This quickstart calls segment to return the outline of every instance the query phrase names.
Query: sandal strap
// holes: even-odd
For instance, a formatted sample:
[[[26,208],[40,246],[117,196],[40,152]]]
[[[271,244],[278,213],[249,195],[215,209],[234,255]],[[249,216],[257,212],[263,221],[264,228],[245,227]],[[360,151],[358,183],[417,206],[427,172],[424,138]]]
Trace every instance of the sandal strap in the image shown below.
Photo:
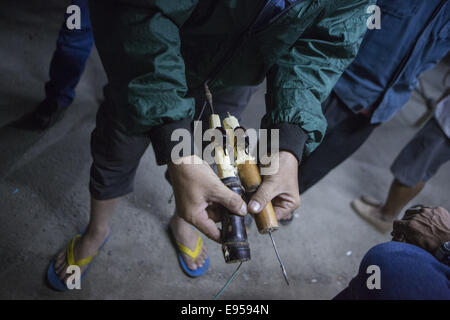
[[[197,258],[200,253],[203,243],[203,241],[199,234],[197,232],[198,240],[197,238],[197,243],[195,248],[194,251],[193,251],[187,247],[177,241],[177,245],[180,250],[180,251],[184,253],[190,257],[194,260]]]
[[[370,196],[364,195],[360,197],[360,200],[369,205],[377,207],[381,207],[383,204],[382,202]]]
[[[67,248],[67,259],[68,265],[76,265],[80,267],[89,264],[93,258],[97,255],[98,252],[86,258],[75,261],[74,256],[74,245],[76,240],[81,237],[81,234],[76,234],[78,235],[75,235],[71,241],[71,242]]]

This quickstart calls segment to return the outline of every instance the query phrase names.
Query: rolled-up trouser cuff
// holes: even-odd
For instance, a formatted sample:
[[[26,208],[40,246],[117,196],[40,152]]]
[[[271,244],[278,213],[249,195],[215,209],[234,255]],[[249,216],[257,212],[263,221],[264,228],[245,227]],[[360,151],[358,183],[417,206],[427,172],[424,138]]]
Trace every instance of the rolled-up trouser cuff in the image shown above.
[[[108,168],[93,164],[91,167],[91,173],[89,186],[89,190],[92,198],[96,200],[108,200],[121,197],[133,192],[134,186],[134,181],[137,165],[128,172],[120,171],[122,172],[117,171],[112,168]],[[112,182],[114,176],[115,178],[119,173],[121,175],[120,180],[116,178],[114,183],[108,182],[109,179],[103,179],[108,176]],[[121,166],[120,170],[124,170]]]
[[[187,150],[183,149],[185,153],[178,155],[181,156],[188,156],[193,154],[193,136],[191,133],[191,119],[184,119],[177,121],[172,122],[156,127],[152,128],[150,132],[150,137],[154,151],[156,159],[158,165],[162,165],[166,164],[172,160],[171,158],[172,150],[176,145],[181,142],[178,140],[172,141],[172,133],[177,129],[186,129],[185,133],[189,136],[184,138],[190,139],[189,144],[190,148]],[[190,154],[186,154],[187,151]]]
[[[409,187],[414,187],[420,182],[427,182],[439,169],[443,164],[450,160],[450,141],[440,127],[436,120],[433,117],[423,128],[419,130],[413,138],[401,151],[391,166],[391,171],[397,181]]]
[[[295,155],[297,159],[299,164],[301,162],[305,146],[308,136],[301,127],[295,124],[287,123],[279,123],[277,124],[272,124],[269,129],[268,136],[268,151],[273,152],[272,147],[272,143],[270,139],[271,135],[270,130],[273,129],[279,129],[279,151],[288,151]]]

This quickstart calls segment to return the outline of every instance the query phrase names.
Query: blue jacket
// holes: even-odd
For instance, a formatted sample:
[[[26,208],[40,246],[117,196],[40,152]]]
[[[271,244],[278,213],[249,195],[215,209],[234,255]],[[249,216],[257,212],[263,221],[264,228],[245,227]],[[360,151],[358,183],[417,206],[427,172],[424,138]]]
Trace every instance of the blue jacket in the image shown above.
[[[450,0],[378,0],[377,4],[381,9],[381,29],[374,29],[367,32],[359,51],[356,59],[344,73],[333,90],[337,95],[350,109],[356,113],[364,109],[372,111],[371,123],[380,123],[391,119],[395,114],[408,100],[416,85],[418,76],[423,72],[432,67],[447,54],[450,48]]]

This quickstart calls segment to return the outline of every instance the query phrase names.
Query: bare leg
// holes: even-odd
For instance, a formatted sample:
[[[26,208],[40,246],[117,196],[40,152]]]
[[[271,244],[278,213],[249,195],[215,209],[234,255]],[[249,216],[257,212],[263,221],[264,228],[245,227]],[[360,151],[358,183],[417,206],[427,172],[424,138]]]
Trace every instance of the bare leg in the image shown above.
[[[82,259],[95,254],[103,243],[109,231],[109,221],[114,211],[118,198],[114,199],[101,201],[91,198],[91,211],[89,224],[81,237],[76,242],[74,246],[74,255],[75,261]],[[66,272],[68,265],[66,255],[66,249],[64,249],[58,255],[55,262],[55,269],[61,280],[62,279],[66,278]],[[80,267],[82,273],[87,266]]]
[[[394,220],[399,215],[401,211],[406,205],[410,201],[424,188],[425,184],[424,182],[420,182],[416,185],[412,187],[409,187],[400,183],[398,180],[394,179],[391,185],[389,193],[385,204],[381,207],[380,212],[381,216],[387,220]]]
[[[397,217],[408,202],[412,200],[423,188],[425,184],[424,182],[419,182],[415,187],[409,187],[402,184],[397,180],[393,179],[388,196],[384,204],[380,203],[374,199],[366,196],[361,197],[352,201],[351,205],[355,212],[373,225],[382,232],[387,232],[392,230],[392,223]]]

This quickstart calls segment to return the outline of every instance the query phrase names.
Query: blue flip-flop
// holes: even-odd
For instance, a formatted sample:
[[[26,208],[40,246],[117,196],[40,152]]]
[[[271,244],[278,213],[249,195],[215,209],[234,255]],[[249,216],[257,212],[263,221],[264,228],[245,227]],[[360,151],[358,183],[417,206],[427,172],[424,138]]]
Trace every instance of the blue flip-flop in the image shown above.
[[[198,238],[197,243],[195,248],[193,251],[187,247],[178,242],[177,242],[169,227],[169,232],[171,240],[173,241],[176,249],[179,263],[184,273],[190,277],[198,277],[204,274],[208,271],[210,263],[209,257],[206,258],[202,266],[194,270],[190,269],[187,265],[182,254],[183,253],[195,260],[198,256],[200,254],[203,243],[203,240],[197,232]]]
[[[71,242],[67,248],[66,258],[67,258],[68,265],[77,265],[80,267],[85,265],[89,265],[88,266],[81,276],[81,280],[83,279],[89,269],[92,260],[98,253],[103,247],[109,239],[109,232],[103,243],[97,252],[91,256],[77,261],[74,260],[73,249],[76,240],[81,237],[82,233],[74,236]],[[52,260],[49,266],[47,273],[47,281],[52,288],[58,291],[64,291],[68,290],[67,285],[61,280],[56,272],[54,264],[56,260]]]

